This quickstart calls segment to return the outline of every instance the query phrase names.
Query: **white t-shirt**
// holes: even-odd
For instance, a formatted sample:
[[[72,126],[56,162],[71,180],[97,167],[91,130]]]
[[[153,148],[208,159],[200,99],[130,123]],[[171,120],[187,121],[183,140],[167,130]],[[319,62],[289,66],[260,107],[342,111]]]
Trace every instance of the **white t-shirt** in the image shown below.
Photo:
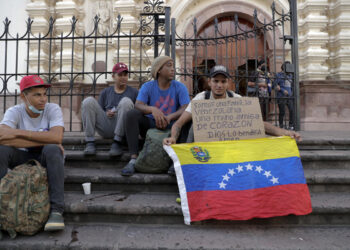
[[[49,129],[53,127],[58,126],[64,127],[64,123],[61,109],[58,104],[50,103],[45,104],[44,112],[40,116],[33,118],[29,116],[25,108],[25,104],[20,104],[12,107],[7,110],[0,124],[6,125],[14,129],[28,130],[33,131],[39,132],[44,131],[49,131]]]
[[[205,92],[207,91],[203,91],[203,92],[197,94],[192,100],[192,101],[194,100],[205,100]],[[231,98],[241,97],[239,94],[237,94],[230,90],[227,91],[230,91],[233,97]],[[188,107],[184,110],[187,112],[192,113],[191,110],[191,106],[192,102],[187,106]],[[211,91],[210,90],[210,95],[209,99],[214,99],[214,98]],[[227,94],[226,93],[226,98],[230,98]]]

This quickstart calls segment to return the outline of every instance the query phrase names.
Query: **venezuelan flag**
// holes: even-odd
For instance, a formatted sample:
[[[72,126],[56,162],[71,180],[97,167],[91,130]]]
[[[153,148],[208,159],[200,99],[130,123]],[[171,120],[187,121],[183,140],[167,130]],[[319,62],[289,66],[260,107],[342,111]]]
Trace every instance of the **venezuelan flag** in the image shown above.
[[[190,224],[190,222],[210,219],[227,220],[247,220],[253,218],[263,218],[293,214],[298,215],[310,214],[312,210],[309,191],[306,183],[298,149],[295,140],[289,137],[270,137],[265,138],[235,141],[205,142],[172,145],[164,147],[174,162],[178,185],[180,190],[181,204],[186,224]]]

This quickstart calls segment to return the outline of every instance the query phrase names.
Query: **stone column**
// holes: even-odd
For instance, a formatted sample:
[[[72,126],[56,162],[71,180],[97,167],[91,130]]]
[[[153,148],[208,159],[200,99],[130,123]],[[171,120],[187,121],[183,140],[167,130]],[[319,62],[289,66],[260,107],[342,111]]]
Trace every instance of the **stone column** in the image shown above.
[[[130,33],[133,34],[138,30],[139,23],[138,18],[136,18],[139,14],[139,8],[137,8],[134,0],[118,0],[114,2],[114,7],[113,9],[115,17],[119,15],[123,18],[121,24],[121,28],[120,32],[121,36],[129,35]],[[118,62],[123,62],[129,65],[129,55],[131,59],[129,67],[129,71],[138,70],[139,68],[140,59],[139,53],[140,43],[139,39],[135,39],[135,38],[131,40],[131,48],[129,45],[129,38],[125,37],[119,39],[119,45],[118,43],[118,39],[114,39],[113,43],[114,43],[116,48],[113,59],[114,63]],[[114,21],[114,26],[116,26],[118,20],[115,18]],[[119,54],[118,51],[118,46],[119,48]],[[133,75],[130,76],[133,78]]]
[[[56,2],[56,9],[55,7],[57,17],[55,25],[57,37],[59,38],[62,36],[64,37],[70,34],[69,37],[73,37],[73,33],[69,34],[72,30],[72,22],[75,22],[71,17],[75,17],[78,21],[75,26],[74,36],[77,37],[82,35],[82,20],[83,16],[79,7],[80,1],[78,0],[64,0]],[[63,43],[60,39],[56,40],[57,48],[55,59],[57,65],[56,69],[56,73],[65,72],[71,73],[71,71],[76,72],[82,72],[82,41],[75,39],[73,42],[73,39],[63,39]],[[62,80],[63,82],[67,82],[67,78]],[[62,59],[61,56],[61,48],[62,50]],[[81,77],[74,79],[76,80],[81,78]],[[72,65],[72,58],[73,60],[73,68]],[[74,45],[74,49],[72,49]]]
[[[331,78],[337,80],[350,80],[350,2],[345,0],[335,0],[334,4],[330,5],[330,22],[329,26],[330,36],[329,47],[331,51],[332,66],[333,66]]]
[[[26,11],[27,11],[30,18],[34,21],[32,25],[32,34],[36,37],[42,37],[48,32],[50,13],[50,8],[48,0],[33,0],[27,3]],[[46,73],[49,71],[49,41],[47,40],[40,42],[40,63],[38,67],[39,53],[39,43],[36,39],[36,41],[31,41],[29,49],[30,50],[29,55],[29,61],[27,62],[29,65],[29,72],[33,74]],[[52,50],[52,59],[54,54]]]
[[[300,80],[323,80],[330,75],[330,68],[328,60],[329,56],[329,51],[327,47],[328,39],[329,35],[327,30],[328,18],[327,14],[328,0],[305,0],[307,1],[300,2],[298,6],[299,16],[299,50]]]

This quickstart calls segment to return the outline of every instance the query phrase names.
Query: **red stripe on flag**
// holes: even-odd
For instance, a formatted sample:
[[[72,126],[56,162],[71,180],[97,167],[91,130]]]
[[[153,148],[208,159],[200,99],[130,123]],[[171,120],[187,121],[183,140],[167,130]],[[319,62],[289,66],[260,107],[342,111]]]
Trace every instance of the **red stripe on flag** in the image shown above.
[[[306,184],[290,184],[264,188],[254,189],[239,191],[196,191],[187,193],[189,209],[190,211],[191,221],[197,221],[210,219],[227,220],[246,220],[254,218],[264,218],[289,215],[289,214],[302,215],[308,214],[312,212],[311,200],[308,188]]]

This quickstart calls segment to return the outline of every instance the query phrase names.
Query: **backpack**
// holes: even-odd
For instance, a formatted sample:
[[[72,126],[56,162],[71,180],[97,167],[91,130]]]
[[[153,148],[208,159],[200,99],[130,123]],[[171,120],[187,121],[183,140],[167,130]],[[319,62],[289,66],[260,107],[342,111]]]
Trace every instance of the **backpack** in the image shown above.
[[[41,229],[48,218],[50,210],[47,176],[46,169],[42,167],[38,161],[34,160],[29,160],[29,161],[16,167],[5,175],[0,182],[0,229],[8,232],[11,238],[15,238],[17,233],[28,235],[33,235]]]
[[[163,148],[163,139],[170,136],[170,129],[165,130],[161,130],[154,128],[147,130],[145,142],[143,147],[135,163],[135,168],[138,172],[151,173],[160,173],[164,172],[168,170],[171,163],[172,162],[170,158]]]

